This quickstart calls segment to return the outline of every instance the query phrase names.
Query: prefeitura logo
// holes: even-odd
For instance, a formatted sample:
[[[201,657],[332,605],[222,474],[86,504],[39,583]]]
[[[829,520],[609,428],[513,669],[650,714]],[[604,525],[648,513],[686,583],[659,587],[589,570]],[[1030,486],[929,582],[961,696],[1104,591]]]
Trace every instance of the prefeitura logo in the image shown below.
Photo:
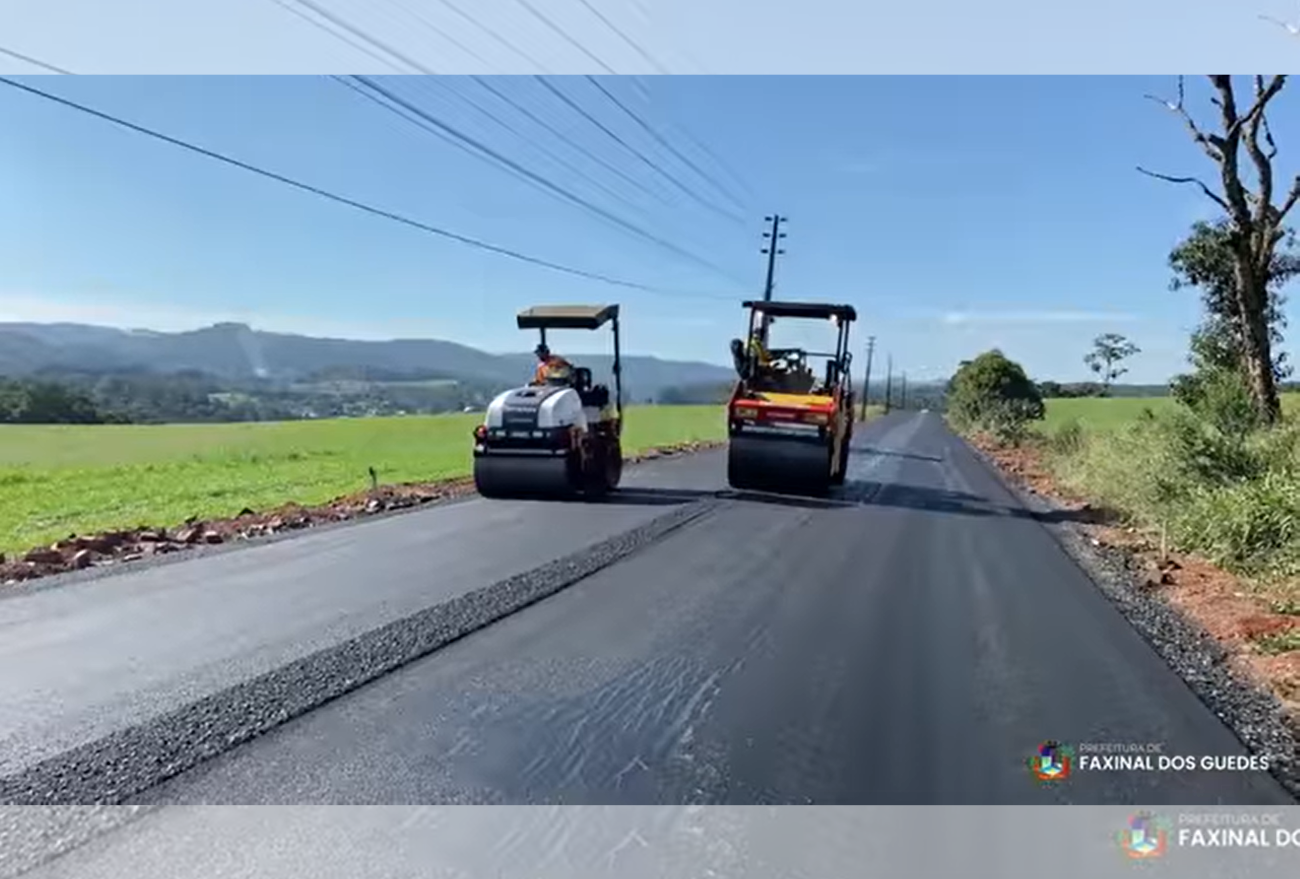
[[[1068,778],[1073,768],[1074,754],[1073,749],[1054,740],[1047,740],[1042,743],[1027,761],[1030,771],[1039,782],[1047,783],[1061,781]]]
[[[1168,848],[1169,822],[1149,812],[1140,812],[1131,816],[1128,820],[1126,828],[1117,834],[1117,841],[1121,849],[1129,858],[1136,859],[1160,858]]]

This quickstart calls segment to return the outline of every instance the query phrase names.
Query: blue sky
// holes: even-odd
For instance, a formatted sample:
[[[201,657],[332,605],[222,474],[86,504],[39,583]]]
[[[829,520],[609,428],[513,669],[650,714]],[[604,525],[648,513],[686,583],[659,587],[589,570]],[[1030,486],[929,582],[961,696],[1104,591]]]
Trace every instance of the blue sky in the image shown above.
[[[1258,18],[1259,14],[1294,22],[1300,13],[1295,0],[1092,0],[1086,3],[1046,3],[1041,0],[931,0],[925,4],[851,0],[535,0],[305,0],[375,36],[435,73],[494,73],[917,74],[1161,73],[1202,68],[1211,58],[1220,69],[1292,69],[1300,42]],[[380,73],[390,68],[285,9],[304,0],[223,0],[217,4],[170,0],[6,0],[0,7],[0,30],[6,47],[82,73]],[[0,70],[26,70],[0,60]],[[529,7],[557,26],[552,30]]]
[[[718,267],[712,271],[622,230],[404,122],[325,77],[31,77],[24,82],[362,202],[557,262],[677,291],[672,295],[621,289],[502,259],[264,180],[8,88],[0,89],[0,319],[70,320],[176,330],[230,318],[268,329],[364,338],[438,336],[497,351],[526,347],[511,318],[517,308],[546,301],[620,301],[625,306],[626,347],[638,353],[726,362],[726,341],[741,331],[739,300],[762,287],[762,216],[776,209],[790,218],[777,295],[852,302],[860,311],[857,342],[872,333],[898,369],[922,379],[946,374],[963,358],[999,345],[1039,377],[1083,378],[1089,340],[1100,332],[1120,331],[1142,346],[1129,378],[1158,382],[1182,367],[1188,331],[1199,317],[1195,295],[1168,292],[1167,253],[1192,221],[1213,213],[1199,192],[1142,177],[1136,164],[1173,174],[1213,172],[1174,116],[1142,95],[1174,93],[1174,77],[622,77],[601,83],[706,171],[716,163],[692,144],[702,143],[731,170],[711,172],[739,197],[732,205],[580,77],[553,84],[670,175],[722,210],[701,206],[529,77],[494,80],[494,86],[565,133],[558,139],[465,77],[380,79],[382,85],[565,189]],[[1300,103],[1292,85],[1276,100],[1272,120],[1288,180],[1300,164]],[[1192,77],[1188,96],[1202,116],[1210,108],[1204,78]],[[577,336],[567,350],[590,351],[597,340]],[[476,106],[509,122],[500,128]]]

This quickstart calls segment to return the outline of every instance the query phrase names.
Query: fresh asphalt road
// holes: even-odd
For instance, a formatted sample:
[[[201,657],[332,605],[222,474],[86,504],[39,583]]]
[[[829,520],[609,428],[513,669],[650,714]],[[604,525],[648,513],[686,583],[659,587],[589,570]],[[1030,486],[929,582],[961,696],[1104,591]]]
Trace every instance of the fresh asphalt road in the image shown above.
[[[1039,741],[1158,742],[1177,755],[1245,754],[1243,746],[1146,644],[1065,553],[1055,538],[934,415],[896,414],[859,430],[845,503],[725,497],[712,513],[582,582],[261,736],[134,799],[143,803],[336,804],[502,803],[967,804],[1099,803],[1291,804],[1293,799],[1265,773],[1084,772],[1051,789],[1032,784],[1024,762]],[[313,536],[153,572],[186,582],[188,599],[215,613],[232,590],[250,604],[281,588],[292,618],[246,620],[256,644],[325,611],[342,621],[361,607],[373,618],[376,592],[403,606],[431,599],[437,583],[487,579],[538,554],[555,556],[664,511],[661,505],[723,488],[723,455],[705,454],[640,470],[627,500],[600,506],[472,502],[340,530],[342,549]],[[103,616],[148,588],[99,584],[83,593]],[[229,648],[234,622],[198,643],[213,655]],[[68,606],[66,626],[77,628],[80,611]],[[179,660],[193,626],[172,649]],[[259,551],[275,566],[266,569],[252,560]]]
[[[168,556],[162,564],[134,566],[105,576],[74,576],[68,584],[32,591],[17,590],[0,596],[0,774],[8,774],[146,717],[247,679],[400,618],[528,570],[642,524],[663,513],[672,497],[635,496],[636,485],[685,486],[697,472],[666,461],[629,469],[627,482],[634,494],[627,502],[602,505],[489,502],[477,498],[383,518],[299,533],[283,540],[192,558]]]

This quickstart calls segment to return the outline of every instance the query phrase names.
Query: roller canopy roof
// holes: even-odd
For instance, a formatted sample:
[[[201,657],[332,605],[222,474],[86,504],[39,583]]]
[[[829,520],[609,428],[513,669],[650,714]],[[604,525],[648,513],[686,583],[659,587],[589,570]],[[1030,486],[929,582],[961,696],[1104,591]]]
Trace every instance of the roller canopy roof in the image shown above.
[[[519,329],[580,329],[595,330],[619,316],[619,305],[574,305],[536,306],[520,312],[517,317],[517,324]]]
[[[805,302],[779,301],[745,301],[742,306],[747,309],[753,309],[772,317],[783,317],[817,319],[828,319],[836,317],[842,320],[856,321],[856,311],[852,305]]]

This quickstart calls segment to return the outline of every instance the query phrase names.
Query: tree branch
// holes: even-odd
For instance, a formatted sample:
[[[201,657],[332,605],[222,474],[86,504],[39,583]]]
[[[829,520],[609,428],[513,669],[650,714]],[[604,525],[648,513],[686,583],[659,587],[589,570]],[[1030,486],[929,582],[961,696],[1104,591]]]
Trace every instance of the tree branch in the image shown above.
[[[1252,199],[1255,203],[1254,223],[1268,235],[1272,231],[1266,228],[1271,218],[1274,182],[1271,161],[1259,144],[1259,132],[1266,119],[1264,108],[1271,94],[1276,94],[1280,77],[1275,77],[1266,87],[1263,75],[1256,75],[1254,79],[1256,100],[1247,116],[1242,138],[1248,152],[1256,168],[1260,191]]]
[[[1240,231],[1247,232],[1251,225],[1251,214],[1248,196],[1240,178],[1238,151],[1245,118],[1238,115],[1234,90],[1231,75],[1210,75],[1209,79],[1219,94],[1222,120],[1225,134],[1219,162],[1224,193],[1229,213]]]
[[[1185,107],[1185,86],[1184,77],[1180,75],[1178,79],[1178,98],[1176,102],[1148,94],[1143,97],[1159,104],[1180,117],[1192,136],[1195,143],[1199,145],[1217,162],[1222,161],[1224,144],[1222,139],[1215,135],[1203,133]]]
[[[1137,166],[1137,171],[1153,178],[1176,184],[1193,184],[1198,186],[1204,194],[1215,202],[1226,212],[1231,214],[1231,209],[1227,202],[1199,179],[1194,177],[1176,177],[1162,174]]]
[[[1262,128],[1267,148],[1266,156],[1270,161],[1277,156],[1278,149],[1276,143],[1272,135],[1270,126],[1266,116],[1263,117]]]
[[[1297,175],[1287,196],[1277,213],[1277,221],[1279,225],[1288,213],[1296,204],[1300,199],[1300,175]]]
[[[1255,89],[1256,101],[1247,115],[1248,117],[1264,111],[1266,106],[1282,89],[1286,81],[1286,75],[1274,75],[1265,86],[1264,77],[1256,74],[1255,79],[1256,88]]]

